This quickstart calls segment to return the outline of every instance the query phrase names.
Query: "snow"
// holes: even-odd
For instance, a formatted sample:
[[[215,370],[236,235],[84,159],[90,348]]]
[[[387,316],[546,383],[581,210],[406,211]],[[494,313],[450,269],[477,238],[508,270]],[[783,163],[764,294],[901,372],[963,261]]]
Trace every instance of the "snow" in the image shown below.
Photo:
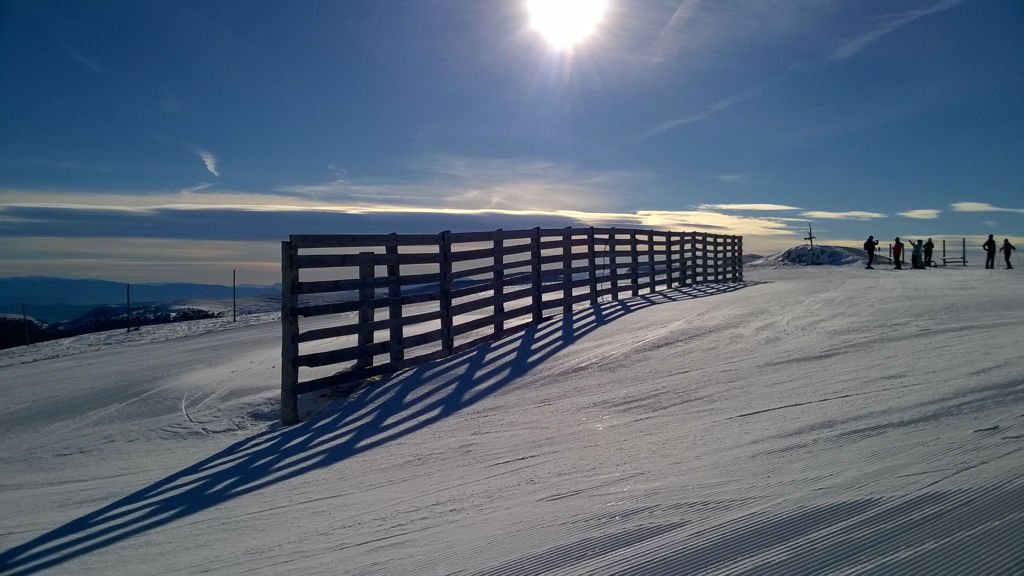
[[[389,377],[347,399],[336,399],[301,425],[285,429],[276,424],[281,327],[269,310],[238,321],[204,321],[183,332],[159,325],[129,335],[108,333],[81,345],[59,341],[0,352],[0,573],[105,574],[699,574],[1015,574],[1024,570],[1019,538],[1024,524],[1024,359],[1024,292],[1019,271],[954,267],[921,271],[864,270],[862,266],[762,267],[747,270],[747,284],[681,289],[577,310],[569,322],[557,318],[514,337]]]
[[[759,268],[773,268],[782,266],[801,265],[819,265],[840,266],[867,262],[867,255],[864,250],[837,246],[820,245],[812,248],[808,245],[799,245],[779,253],[761,258],[750,263],[748,267]],[[882,259],[876,253],[876,261]],[[890,258],[886,257],[884,261],[888,262]]]

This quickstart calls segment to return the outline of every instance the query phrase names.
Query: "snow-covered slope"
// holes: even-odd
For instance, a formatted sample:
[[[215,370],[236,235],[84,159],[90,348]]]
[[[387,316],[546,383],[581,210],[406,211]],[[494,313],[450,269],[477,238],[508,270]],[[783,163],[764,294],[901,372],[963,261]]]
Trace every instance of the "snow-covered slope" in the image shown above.
[[[838,266],[862,263],[866,263],[868,254],[863,250],[845,247],[821,245],[812,248],[808,245],[798,245],[782,252],[766,256],[747,265],[754,268],[771,268],[783,266],[798,265],[804,266],[811,265],[823,265]]]
[[[555,320],[507,340],[395,375],[287,430],[275,425],[280,329],[273,319],[160,341],[104,347],[69,355],[40,353],[36,361],[0,365],[0,573],[105,574],[824,574],[1015,574],[1024,569],[1019,539],[1024,527],[1024,330],[1024,283],[1018,271],[960,268],[898,272],[841,266],[749,270],[746,284],[671,291],[578,311],[569,323]]]

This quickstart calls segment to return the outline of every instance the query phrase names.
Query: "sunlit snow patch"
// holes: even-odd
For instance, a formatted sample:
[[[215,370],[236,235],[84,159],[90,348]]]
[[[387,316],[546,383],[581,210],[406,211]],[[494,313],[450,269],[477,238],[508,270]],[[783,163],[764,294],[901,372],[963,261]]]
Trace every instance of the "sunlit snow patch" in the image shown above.
[[[864,250],[837,246],[816,246],[812,249],[809,245],[800,245],[788,249],[782,252],[766,256],[749,264],[747,266],[772,268],[782,266],[799,265],[803,266],[812,265],[822,265],[837,266],[866,263],[867,255]]]

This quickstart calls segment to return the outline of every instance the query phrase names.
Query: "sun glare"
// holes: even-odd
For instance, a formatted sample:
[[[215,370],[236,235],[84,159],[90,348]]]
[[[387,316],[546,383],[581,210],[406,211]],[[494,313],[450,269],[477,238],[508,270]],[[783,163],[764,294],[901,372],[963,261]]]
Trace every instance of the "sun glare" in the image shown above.
[[[607,0],[528,0],[527,5],[531,22],[531,27],[544,37],[556,49],[567,49],[581,42],[594,31],[600,22],[607,7]]]

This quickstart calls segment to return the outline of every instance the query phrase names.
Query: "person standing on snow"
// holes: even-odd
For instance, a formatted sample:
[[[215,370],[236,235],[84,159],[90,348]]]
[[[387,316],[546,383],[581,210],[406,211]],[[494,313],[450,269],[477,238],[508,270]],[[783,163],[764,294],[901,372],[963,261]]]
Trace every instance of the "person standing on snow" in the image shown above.
[[[924,266],[933,266],[932,257],[934,248],[934,244],[931,238],[928,238],[924,245]]]
[[[994,261],[996,253],[996,245],[992,234],[989,234],[986,242],[982,246],[986,251],[986,258],[985,269],[994,269]]]
[[[1012,269],[1013,267],[1011,263],[1011,252],[1015,250],[1015,246],[1010,243],[1008,239],[1004,238],[1004,243],[1000,249],[1004,254],[1005,263],[1007,269]]]
[[[895,237],[895,242],[892,247],[892,255],[896,270],[902,270],[902,257],[904,245],[901,241],[899,237]]]
[[[912,269],[924,269],[923,254],[923,247],[924,241],[920,239],[916,241],[911,241],[912,249]]]
[[[864,242],[864,249],[868,256],[868,260],[867,264],[866,269],[873,269],[872,263],[873,263],[876,248],[879,242],[873,238],[873,235],[869,235],[868,239]]]

